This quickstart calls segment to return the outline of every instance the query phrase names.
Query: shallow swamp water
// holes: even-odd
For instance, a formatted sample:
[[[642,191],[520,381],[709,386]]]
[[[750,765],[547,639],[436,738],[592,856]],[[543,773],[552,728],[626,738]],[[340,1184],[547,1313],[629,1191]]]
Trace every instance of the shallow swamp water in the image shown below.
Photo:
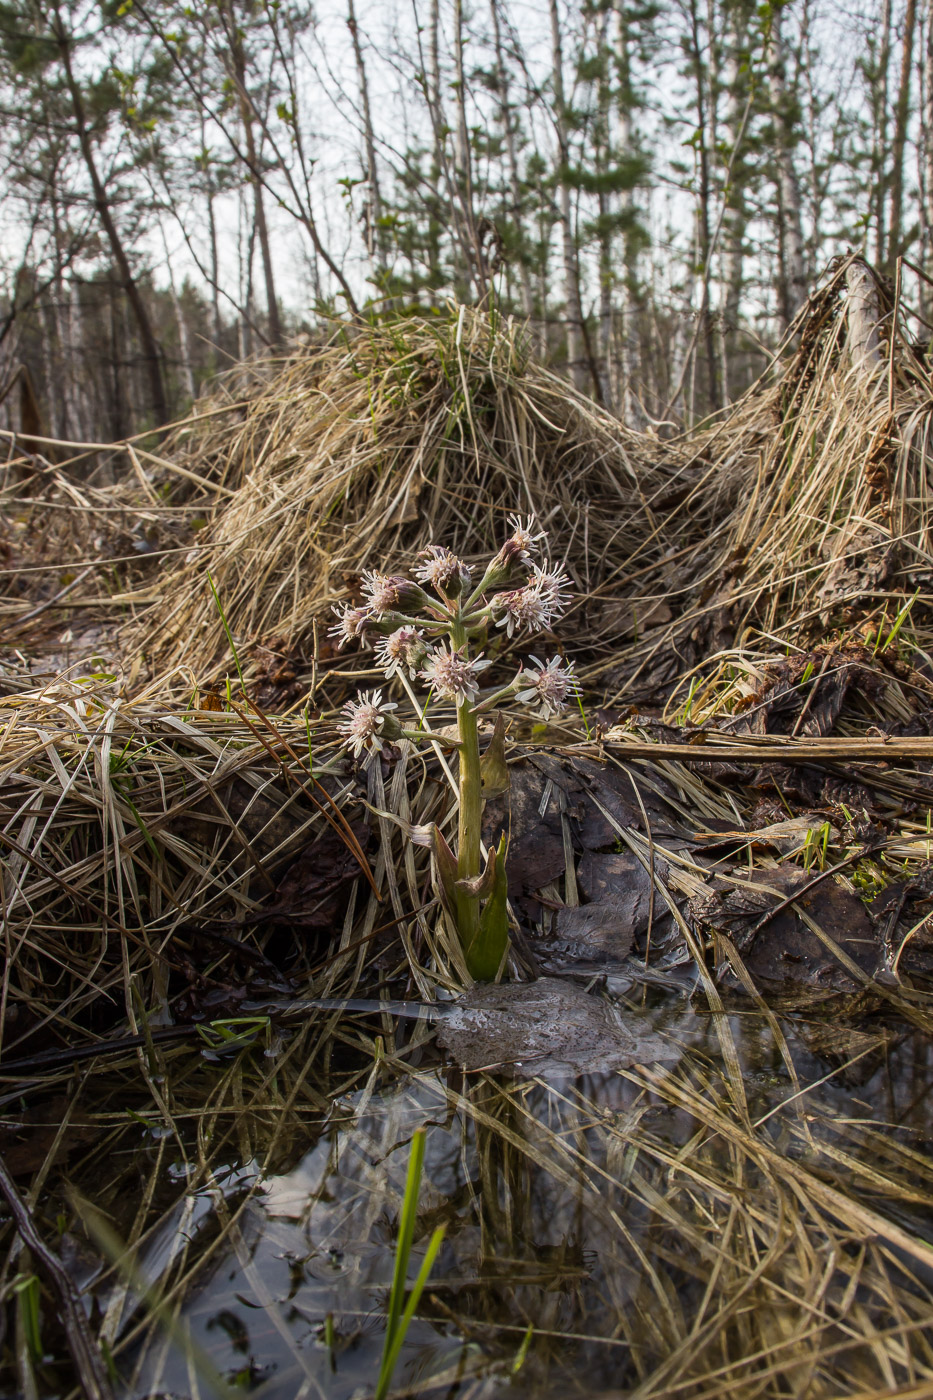
[[[300,1030],[217,1057],[182,1046],[109,1069],[80,1070],[50,1099],[38,1098],[13,1154],[44,1156],[37,1216],[79,1287],[122,1397],[214,1396],[220,1389],[272,1399],[371,1396],[379,1366],[409,1150],[414,1131],[426,1129],[426,1151],[409,1279],[414,1277],[433,1229],[444,1224],[446,1235],[395,1369],[393,1393],[457,1396],[825,1396],[929,1393],[933,1382],[933,1185],[930,1158],[933,1057],[928,1037],[900,1026],[846,1033],[829,1018],[777,1017],[746,1005],[709,1015],[684,982],[670,991],[628,988],[612,1012],[635,1035],[647,1032],[670,1049],[664,1061],[586,1073],[554,1061],[466,1072],[438,1049],[426,1021],[320,1013]],[[34,1369],[40,1394],[75,1394],[52,1318],[43,1315],[46,1360]],[[24,1393],[12,1374],[3,1393]]]

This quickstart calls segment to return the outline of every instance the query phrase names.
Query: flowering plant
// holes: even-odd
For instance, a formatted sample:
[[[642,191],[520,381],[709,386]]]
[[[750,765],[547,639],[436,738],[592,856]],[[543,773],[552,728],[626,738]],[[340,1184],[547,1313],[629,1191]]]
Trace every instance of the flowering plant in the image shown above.
[[[555,657],[545,662],[533,656],[507,684],[481,699],[482,673],[492,662],[482,651],[499,628],[510,637],[545,631],[569,604],[570,578],[549,562],[537,563],[547,541],[532,517],[509,516],[510,535],[475,583],[471,567],[449,550],[434,544],[421,552],[412,577],[364,573],[362,606],[342,605],[334,609],[338,620],[330,631],[341,647],[351,641],[375,639],[375,655],[388,680],[398,677],[411,695],[411,681],[422,680],[432,693],[457,705],[459,774],[458,850],[455,858],[436,825],[428,830],[440,877],[442,899],[457,928],[470,975],[484,980],[496,976],[508,944],[503,838],[482,864],[481,833],[484,769],[505,776],[503,729],[499,719],[485,757],[480,758],[478,719],[509,697],[533,707],[546,719],[560,712],[580,688],[572,666]],[[344,705],[338,730],[346,747],[356,756],[377,757],[387,741],[437,739],[422,729],[405,728],[396,715],[397,706],[377,688]],[[413,839],[426,839],[417,828]]]

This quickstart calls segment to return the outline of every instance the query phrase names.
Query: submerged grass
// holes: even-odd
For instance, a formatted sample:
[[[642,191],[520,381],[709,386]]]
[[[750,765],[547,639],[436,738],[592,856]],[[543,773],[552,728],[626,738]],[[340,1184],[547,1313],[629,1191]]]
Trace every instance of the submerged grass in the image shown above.
[[[167,1063],[168,1129],[140,1138],[124,1107],[141,1099],[130,1063],[78,1092],[78,1121],[96,1131],[69,1163],[69,1177],[118,1222],[130,1256],[160,1296],[158,1316],[146,1307],[134,1275],[104,1259],[90,1269],[116,1367],[133,1394],[187,1391],[186,1335],[209,1349],[226,1382],[241,1374],[270,1399],[300,1391],[340,1396],[375,1385],[391,1320],[379,1320],[387,1287],[399,1306],[405,1279],[393,1264],[392,1219],[420,1242],[420,1277],[433,1270],[399,1355],[405,1366],[402,1393],[432,1393],[440,1383],[473,1394],[471,1376],[486,1375],[484,1394],[564,1396],[608,1388],[632,1396],[852,1396],[933,1384],[929,1160],[920,1149],[929,1121],[916,1090],[929,1087],[929,1049],[918,1037],[863,1086],[857,1111],[834,1074],[817,1070],[785,1019],[801,1081],[795,1098],[765,1020],[749,1014],[729,1018],[745,1068],[744,1096],[738,1100],[718,1041],[724,1030],[699,1017],[680,1063],[669,1069],[635,1068],[608,1081],[512,1082],[481,1073],[459,1087],[428,1067],[412,1074],[409,1045],[374,1060],[371,1033],[353,1017],[343,1022],[351,1068],[322,1078],[326,1026],[305,1028],[274,1068],[246,1050],[219,1070],[180,1048]],[[433,1120],[418,1211],[403,1153],[427,1115]],[[309,1072],[337,1111],[301,1098]],[[431,1253],[439,1214],[449,1228],[437,1259]],[[80,1217],[65,1203],[68,1232],[84,1235]],[[535,1329],[519,1374],[511,1374],[532,1322]],[[310,1346],[329,1318],[331,1346]],[[162,1345],[168,1314],[175,1345]],[[53,1193],[41,1214],[62,1209]]]

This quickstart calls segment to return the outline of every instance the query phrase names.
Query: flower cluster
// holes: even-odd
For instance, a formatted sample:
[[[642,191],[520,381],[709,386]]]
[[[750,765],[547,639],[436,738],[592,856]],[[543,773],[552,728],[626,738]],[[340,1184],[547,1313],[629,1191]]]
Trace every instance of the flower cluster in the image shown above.
[[[456,705],[456,738],[419,727],[405,729],[396,717],[397,704],[384,699],[381,688],[365,692],[344,705],[337,729],[344,746],[372,765],[387,743],[403,739],[455,745],[459,770],[456,856],[438,826],[409,829],[412,840],[431,843],[441,904],[460,941],[466,968],[472,978],[489,981],[502,973],[509,946],[508,882],[502,876],[507,837],[483,849],[484,786],[485,779],[502,771],[509,786],[504,753],[504,727],[499,715],[486,753],[487,769],[480,758],[478,719],[509,699],[534,708],[546,720],[560,713],[581,690],[572,664],[532,656],[503,687],[481,694],[482,675],[494,659],[488,653],[513,638],[542,634],[568,608],[572,580],[547,557],[547,540],[534,517],[509,516],[510,534],[480,574],[450,549],[434,544],[421,551],[410,576],[365,571],[361,581],[362,605],[335,607],[337,621],[329,630],[340,649],[352,640],[373,641],[376,661],[388,680],[398,679],[419,708],[411,683],[420,681],[430,693]]]
[[[398,708],[396,703],[382,700],[381,689],[370,692],[362,692],[355,701],[348,701],[342,708],[343,718],[336,727],[346,745],[358,758],[365,749],[375,752],[381,751],[384,739],[390,739],[400,736],[401,730],[391,713]]]
[[[479,691],[478,674],[492,662],[480,658],[468,659],[463,648],[446,648],[441,644],[431,651],[424,667],[418,674],[424,680],[444,698],[456,702],[458,706],[476,701]]]
[[[362,606],[336,606],[337,622],[329,630],[340,648],[354,640],[374,640],[376,662],[388,680],[398,677],[407,686],[417,680],[465,713],[478,706],[484,711],[510,696],[537,708],[545,719],[558,714],[580,689],[572,668],[556,658],[521,666],[511,683],[481,701],[481,673],[493,662],[483,653],[502,628],[507,638],[546,632],[569,605],[571,585],[569,576],[546,558],[547,539],[533,516],[510,515],[508,519],[510,533],[476,582],[476,571],[450,549],[434,544],[421,551],[410,576],[365,571],[362,577]],[[354,754],[379,752],[385,740],[403,732],[377,689],[344,706],[341,736]]]
[[[561,664],[560,658],[556,657],[545,663],[532,655],[531,661],[535,663],[533,667],[523,667],[517,679],[518,688],[516,698],[523,703],[536,704],[545,720],[561,712],[570,699],[580,694],[579,682],[574,673],[573,663]]]

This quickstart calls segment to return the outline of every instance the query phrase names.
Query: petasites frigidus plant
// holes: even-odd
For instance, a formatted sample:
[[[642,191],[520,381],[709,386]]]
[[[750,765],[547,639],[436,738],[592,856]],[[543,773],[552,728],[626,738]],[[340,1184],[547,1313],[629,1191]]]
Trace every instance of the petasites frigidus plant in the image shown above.
[[[341,647],[352,640],[374,640],[377,661],[389,680],[398,675],[407,686],[420,679],[434,696],[456,703],[458,723],[459,804],[458,845],[455,856],[437,826],[413,829],[412,838],[433,847],[442,901],[457,930],[469,974],[480,981],[496,977],[508,947],[507,891],[504,866],[505,838],[488,851],[485,866],[481,857],[484,769],[487,788],[507,782],[502,719],[497,713],[493,737],[482,760],[479,753],[478,721],[510,698],[533,707],[545,719],[559,713],[580,690],[571,663],[531,656],[508,684],[481,698],[481,675],[492,662],[482,654],[496,628],[510,636],[541,633],[564,611],[570,599],[570,579],[549,561],[537,562],[547,544],[533,517],[509,516],[510,535],[475,583],[472,569],[449,550],[433,544],[421,552],[411,574],[363,574],[364,605],[335,607],[338,623],[330,629]],[[372,762],[386,743],[404,739],[419,743],[436,738],[422,729],[404,726],[396,714],[398,706],[376,688],[345,704],[339,730],[346,748]]]

